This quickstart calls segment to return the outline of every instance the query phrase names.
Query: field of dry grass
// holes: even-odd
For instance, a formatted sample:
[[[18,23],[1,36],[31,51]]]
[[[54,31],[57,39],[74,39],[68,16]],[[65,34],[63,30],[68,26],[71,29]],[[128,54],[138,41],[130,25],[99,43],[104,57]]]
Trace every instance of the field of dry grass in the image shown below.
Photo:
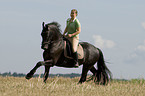
[[[92,81],[86,82],[82,84],[77,84],[79,80],[79,78],[65,78],[61,77],[49,78],[47,82],[48,83],[43,83],[43,79],[41,78],[32,78],[31,80],[27,80],[23,77],[24,78],[16,77],[0,77],[0,96],[145,96],[145,80],[140,80],[136,79],[128,81],[114,81],[110,82],[107,86],[97,85]]]

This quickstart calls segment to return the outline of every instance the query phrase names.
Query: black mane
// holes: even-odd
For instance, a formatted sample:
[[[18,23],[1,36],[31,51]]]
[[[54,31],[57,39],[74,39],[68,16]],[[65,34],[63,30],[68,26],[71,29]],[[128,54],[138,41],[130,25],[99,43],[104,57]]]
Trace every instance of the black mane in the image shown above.
[[[61,33],[60,25],[61,26],[58,22],[52,22],[45,25],[47,26],[51,25],[55,25],[53,26],[52,27],[56,26],[54,27],[58,28],[56,29]]]

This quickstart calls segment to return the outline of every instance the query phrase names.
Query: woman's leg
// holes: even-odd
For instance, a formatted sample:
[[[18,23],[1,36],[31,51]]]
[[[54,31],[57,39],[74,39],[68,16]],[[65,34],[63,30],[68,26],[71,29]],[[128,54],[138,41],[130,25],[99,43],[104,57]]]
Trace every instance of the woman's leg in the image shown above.
[[[72,43],[71,41],[72,45],[73,49],[72,47],[73,50],[73,56],[75,65],[73,66],[78,67],[79,66],[78,61],[78,57],[77,50],[79,42],[79,36],[75,37],[72,38]]]
[[[79,36],[74,37],[70,38],[66,36],[67,39],[71,42],[72,46],[73,55],[74,61],[74,66],[77,67],[79,66],[78,62],[78,58],[77,49],[79,42]]]
[[[79,36],[75,36],[77,37],[73,37],[71,42],[72,44],[73,49],[73,53],[77,52],[77,50],[79,42]]]

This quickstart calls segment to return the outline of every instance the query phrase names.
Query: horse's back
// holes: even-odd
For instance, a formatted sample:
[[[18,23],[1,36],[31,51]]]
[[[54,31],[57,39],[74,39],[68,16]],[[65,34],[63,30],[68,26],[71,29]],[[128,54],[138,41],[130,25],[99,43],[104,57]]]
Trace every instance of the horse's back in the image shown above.
[[[87,42],[81,42],[79,43],[84,49],[89,50],[93,49],[91,50],[93,51],[98,51],[98,48],[91,44]]]
[[[92,62],[94,62],[98,61],[99,57],[99,55],[100,49],[91,44],[87,42],[80,42],[79,45],[80,43],[83,48],[84,52],[84,56],[85,60]]]

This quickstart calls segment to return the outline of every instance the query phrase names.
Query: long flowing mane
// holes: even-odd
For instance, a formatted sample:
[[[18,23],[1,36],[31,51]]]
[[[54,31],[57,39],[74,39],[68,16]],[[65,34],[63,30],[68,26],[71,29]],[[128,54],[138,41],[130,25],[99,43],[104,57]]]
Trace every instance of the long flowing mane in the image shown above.
[[[54,21],[54,22],[49,23],[44,26],[47,26],[52,25],[51,28],[57,29],[54,31],[59,31],[61,33],[62,32],[60,28],[61,26],[59,23]]]

